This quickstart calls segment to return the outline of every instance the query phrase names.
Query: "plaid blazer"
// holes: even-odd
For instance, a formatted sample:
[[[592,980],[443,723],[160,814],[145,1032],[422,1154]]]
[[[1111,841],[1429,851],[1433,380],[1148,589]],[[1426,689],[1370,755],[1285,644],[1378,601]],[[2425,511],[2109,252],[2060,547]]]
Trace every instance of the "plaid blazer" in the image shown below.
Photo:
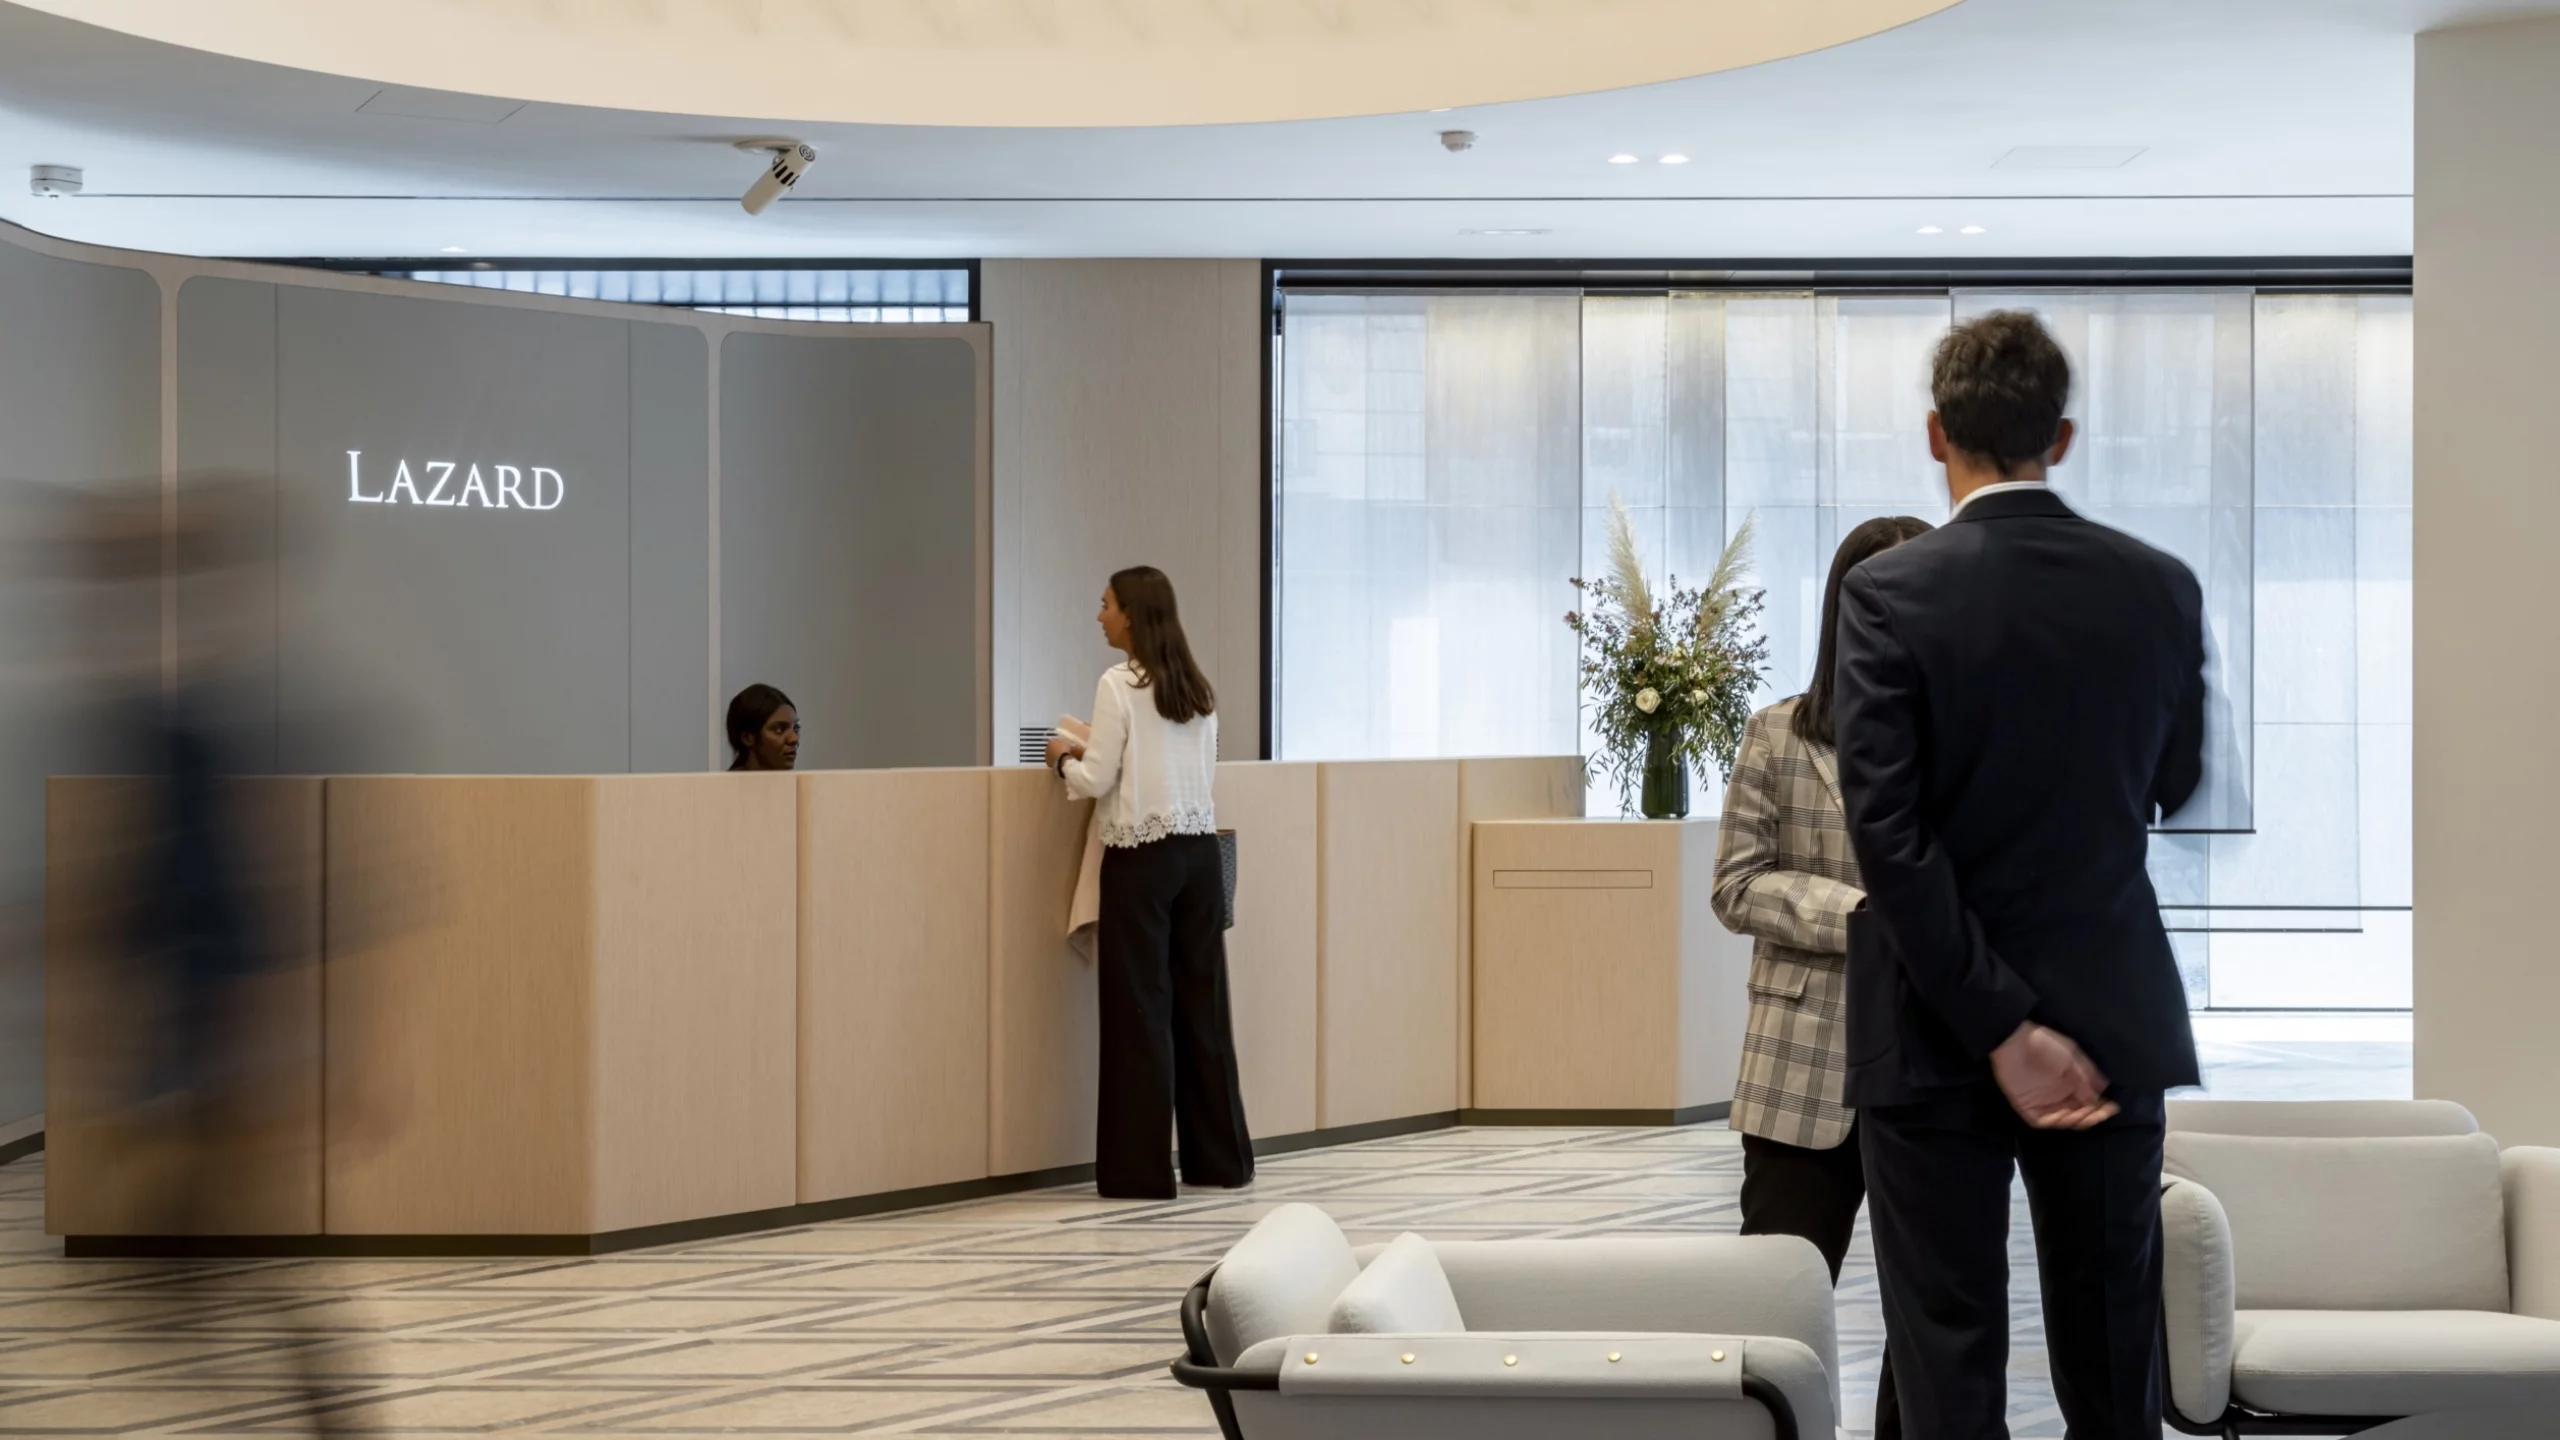
[[[1731,1119],[1735,1131],[1805,1148],[1834,1149],[1848,1136],[1854,1115],[1843,1105],[1846,918],[1864,894],[1846,826],[1833,749],[1799,737],[1794,730],[1795,698],[1759,710],[1749,721],[1725,795],[1713,888],[1714,911],[1730,930],[1755,937],[1748,1020]]]

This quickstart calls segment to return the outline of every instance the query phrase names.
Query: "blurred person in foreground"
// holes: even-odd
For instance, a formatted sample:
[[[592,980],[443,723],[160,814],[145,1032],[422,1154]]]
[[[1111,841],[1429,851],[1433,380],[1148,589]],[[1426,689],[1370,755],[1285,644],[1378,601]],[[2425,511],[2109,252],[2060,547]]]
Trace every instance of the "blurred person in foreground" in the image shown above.
[[[290,796],[242,778],[272,771],[283,728],[270,700],[275,617],[266,574],[273,505],[254,482],[202,478],[166,508],[158,492],[89,494],[74,501],[86,599],[78,629],[95,656],[82,691],[117,748],[112,835],[99,837],[67,921],[88,944],[91,1023],[76,1031],[92,1054],[72,1058],[110,1105],[115,1183],[137,1232],[171,1255],[221,1250],[204,1237],[277,1232],[301,1214],[318,1221],[318,1032],[306,1021],[319,1002],[312,880]],[[362,1433],[328,1405],[337,1395],[321,1343],[297,1343],[276,1355],[318,1434]],[[157,641],[162,585],[174,585],[184,644],[165,657]],[[273,1323],[322,1326],[328,1310],[284,1308]],[[197,1267],[176,1259],[165,1279],[174,1289],[197,1281]],[[246,1277],[218,1298],[228,1305],[264,1277]],[[279,1290],[299,1272],[274,1271]]]
[[[2149,824],[2183,806],[2200,783],[2205,698],[2200,586],[2176,558],[2078,515],[2044,484],[2073,445],[2067,357],[2031,314],[2001,311],[1955,326],[1934,356],[1928,438],[1955,507],[1946,525],[1861,563],[1842,584],[1836,707],[1839,782],[1867,901],[1848,918],[1847,1102],[1857,1110],[1886,1327],[1905,1434],[1915,1440],[2005,1437],[2011,1176],[2022,1170],[2033,1217],[2054,1391],[2073,1440],[2159,1436],[2160,1209],[2165,1090],[2199,1081],[2185,996],[2145,867]]]

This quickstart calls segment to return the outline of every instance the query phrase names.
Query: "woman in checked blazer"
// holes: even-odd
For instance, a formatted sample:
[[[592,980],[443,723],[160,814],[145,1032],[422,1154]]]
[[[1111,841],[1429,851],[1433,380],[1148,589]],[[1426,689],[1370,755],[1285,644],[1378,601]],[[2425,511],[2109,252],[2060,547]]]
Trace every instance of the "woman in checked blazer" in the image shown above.
[[[1837,1281],[1865,1192],[1854,1113],[1843,1106],[1846,918],[1864,894],[1845,823],[1833,750],[1832,705],[1839,591],[1848,572],[1862,561],[1933,528],[1914,517],[1886,517],[1861,523],[1841,542],[1827,576],[1814,671],[1806,693],[1759,710],[1748,723],[1724,800],[1713,896],[1714,911],[1729,929],[1755,938],[1748,1023],[1730,1123],[1743,1137],[1742,1233],[1800,1235],[1821,1249]],[[1878,1377],[1877,1440],[1900,1436],[1890,1371]]]

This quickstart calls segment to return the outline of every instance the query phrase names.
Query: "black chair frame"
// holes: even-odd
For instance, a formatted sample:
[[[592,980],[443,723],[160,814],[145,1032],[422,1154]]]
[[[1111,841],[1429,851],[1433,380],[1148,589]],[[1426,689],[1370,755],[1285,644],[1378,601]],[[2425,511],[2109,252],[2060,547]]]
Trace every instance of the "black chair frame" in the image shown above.
[[[1279,1391],[1280,1383],[1277,1371],[1243,1371],[1219,1366],[1209,1339],[1204,1319],[1214,1268],[1194,1283],[1181,1302],[1180,1319],[1188,1353],[1172,1362],[1171,1373],[1183,1385],[1206,1392],[1224,1440],[1246,1440],[1230,1399],[1233,1391]],[[1771,1415],[1774,1440],[1800,1440],[1798,1423],[1790,1401],[1773,1383],[1747,1373],[1741,1382],[1744,1396],[1762,1405]]]

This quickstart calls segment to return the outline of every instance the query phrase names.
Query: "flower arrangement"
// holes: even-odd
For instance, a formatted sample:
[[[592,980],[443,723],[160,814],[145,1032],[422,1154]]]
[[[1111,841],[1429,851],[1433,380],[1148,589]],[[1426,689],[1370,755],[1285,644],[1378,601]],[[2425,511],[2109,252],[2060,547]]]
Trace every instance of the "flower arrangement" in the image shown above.
[[[1643,814],[1657,816],[1686,814],[1685,766],[1712,761],[1728,779],[1767,659],[1767,641],[1755,631],[1765,592],[1743,587],[1755,527],[1749,519],[1732,535],[1703,587],[1682,588],[1674,576],[1667,596],[1656,598],[1639,561],[1632,525],[1624,504],[1613,494],[1609,522],[1610,575],[1571,582],[1584,598],[1584,608],[1567,614],[1564,621],[1584,642],[1580,667],[1601,752],[1589,762],[1618,782],[1622,795],[1631,800],[1643,781]]]

